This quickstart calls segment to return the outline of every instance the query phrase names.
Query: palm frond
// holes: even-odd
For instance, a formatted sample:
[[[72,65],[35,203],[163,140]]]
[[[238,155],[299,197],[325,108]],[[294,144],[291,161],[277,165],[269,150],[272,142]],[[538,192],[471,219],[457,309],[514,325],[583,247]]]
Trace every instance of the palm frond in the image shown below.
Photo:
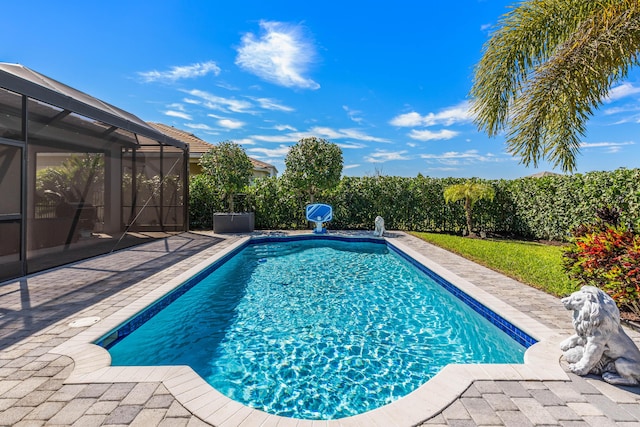
[[[478,128],[494,136],[506,129],[508,150],[525,164],[537,166],[539,159],[547,159],[565,171],[575,170],[575,160],[580,148],[580,137],[584,135],[587,120],[605,99],[614,83],[626,77],[630,67],[638,64],[640,41],[640,0],[530,0],[520,4],[500,20],[497,29],[485,46],[483,57],[476,68],[474,82],[471,92],[473,99],[472,109]]]

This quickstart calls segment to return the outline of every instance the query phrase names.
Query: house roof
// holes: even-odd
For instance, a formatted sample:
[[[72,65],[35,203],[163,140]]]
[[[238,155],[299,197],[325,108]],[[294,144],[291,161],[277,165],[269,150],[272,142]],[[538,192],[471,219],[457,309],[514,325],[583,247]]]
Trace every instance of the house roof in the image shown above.
[[[161,132],[151,126],[136,116],[130,113],[46,76],[32,70],[20,64],[0,63],[0,87],[25,95],[38,100],[90,118],[149,138],[159,142],[181,148],[186,148],[185,143]]]
[[[553,172],[547,171],[544,171],[529,175],[526,177],[533,178],[538,178],[550,176],[561,176],[561,174]]]
[[[214,145],[199,138],[192,133],[161,123],[152,122],[148,122],[148,124],[163,133],[171,137],[179,140],[189,145],[189,151],[191,156],[199,157],[210,149]]]
[[[179,140],[189,145],[190,156],[195,157],[199,157],[208,151],[214,145],[205,141],[191,133],[165,124],[153,122],[149,122],[148,124],[171,137]],[[252,164],[255,169],[261,169],[268,170],[272,169],[277,173],[276,167],[268,163],[249,157]]]

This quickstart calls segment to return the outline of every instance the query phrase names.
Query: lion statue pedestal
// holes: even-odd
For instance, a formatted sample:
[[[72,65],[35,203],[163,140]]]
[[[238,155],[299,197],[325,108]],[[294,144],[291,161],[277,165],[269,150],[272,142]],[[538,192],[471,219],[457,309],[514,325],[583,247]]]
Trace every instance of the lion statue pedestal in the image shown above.
[[[564,358],[569,364],[569,369],[574,373],[581,376],[589,374],[601,375],[606,382],[618,385],[640,385],[640,350],[624,331],[620,323],[620,313],[613,299],[600,289],[592,286],[583,286],[580,290],[561,300],[566,310],[573,310],[573,325],[576,333],[562,342],[559,347],[564,353]]]

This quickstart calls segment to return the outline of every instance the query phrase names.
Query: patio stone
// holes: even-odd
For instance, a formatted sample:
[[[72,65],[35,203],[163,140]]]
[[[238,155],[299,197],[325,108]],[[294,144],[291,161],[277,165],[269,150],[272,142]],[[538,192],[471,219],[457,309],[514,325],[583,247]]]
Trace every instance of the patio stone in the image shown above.
[[[143,407],[139,405],[125,405],[121,406],[118,406],[112,413],[108,415],[106,421],[105,419],[105,424],[123,425],[129,425],[143,409]]]
[[[98,427],[102,426],[106,418],[106,415],[84,415],[75,422],[71,427]]]
[[[556,422],[555,418],[543,407],[541,403],[532,398],[514,398],[514,403],[525,416],[535,425],[543,425],[547,424],[552,425]]]
[[[44,425],[44,421],[34,420],[25,420],[23,419],[17,423],[12,426],[13,427],[40,427]]]
[[[576,421],[581,419],[570,407],[562,405],[564,406],[550,406],[545,408],[556,420],[561,421]]]
[[[118,406],[121,402],[113,400],[115,401],[99,401],[94,403],[91,407],[87,409],[86,414],[89,415],[107,415],[112,413]]]
[[[164,418],[166,410],[162,409],[150,409],[144,409],[138,413],[134,420],[130,424],[131,427],[145,427],[150,426],[159,425]]]
[[[71,358],[49,352],[87,329],[69,327],[70,320],[97,315],[104,319],[163,284],[167,278],[176,276],[238,241],[241,235],[217,236],[207,233],[189,233],[72,264],[3,285],[5,290],[16,292],[0,293],[0,311],[16,314],[10,318],[5,314],[0,332],[0,424],[25,427],[46,425],[105,426],[124,426],[128,425],[205,427],[210,425],[186,409],[161,382],[64,384],[76,365]],[[585,378],[568,373],[569,381],[487,380],[475,381],[450,405],[422,422],[422,426],[484,426],[499,425],[523,427],[533,425],[578,426],[640,426],[640,394],[637,389],[612,386],[593,376]],[[563,336],[572,334],[571,314],[564,310],[558,299],[400,232],[394,232],[391,241],[396,239],[519,311],[527,314]],[[28,292],[30,306],[25,308],[19,298],[21,292]],[[629,332],[633,340],[640,343],[640,333]],[[360,232],[345,232],[349,234],[371,234]],[[323,423],[316,423],[332,427],[332,423]]]
[[[73,399],[57,412],[49,421],[50,424],[70,425],[79,419],[95,401],[94,399]]]
[[[513,400],[504,394],[496,393],[487,393],[482,395],[483,399],[492,407],[494,411],[515,411],[518,409]]]
[[[25,418],[27,419],[31,419],[47,421],[51,418],[57,413],[65,406],[65,402],[53,402],[47,401],[42,404],[32,409]]]
[[[542,389],[529,390],[532,397],[544,406],[553,406],[562,405],[564,402],[556,395],[551,391],[547,389],[542,390]]]
[[[17,423],[25,417],[25,416],[33,409],[29,407],[13,406],[0,413],[0,419],[4,425],[13,425]]]
[[[588,395],[587,398],[588,402],[593,406],[598,408],[606,416],[616,422],[630,422],[628,421],[638,422],[639,420],[628,412],[622,407],[615,403],[605,396],[601,395]]]
[[[510,427],[528,427],[534,425],[527,417],[523,412],[517,411],[498,411],[497,414],[503,422],[505,426]]]
[[[78,394],[78,398],[99,398],[103,396],[105,392],[110,388],[110,384],[91,384],[82,389]]]
[[[122,404],[127,405],[144,405],[150,399],[154,392],[158,387],[158,383],[138,383],[133,388],[122,401]]]
[[[480,398],[470,398],[462,397],[461,401],[471,417],[478,425],[500,425],[500,419],[487,401]]]

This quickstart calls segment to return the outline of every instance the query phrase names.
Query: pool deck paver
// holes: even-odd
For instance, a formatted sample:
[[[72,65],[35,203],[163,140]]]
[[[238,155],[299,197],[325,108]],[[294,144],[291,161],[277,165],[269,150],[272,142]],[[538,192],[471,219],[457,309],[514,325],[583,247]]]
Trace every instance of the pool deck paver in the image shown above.
[[[442,393],[430,395],[415,393],[393,405],[337,422],[312,422],[270,416],[229,401],[196,379],[188,367],[110,367],[103,350],[81,343],[87,331],[98,330],[116,315],[141,308],[167,289],[181,276],[243,240],[247,236],[204,233],[186,233],[162,240],[116,252],[0,284],[0,425],[15,426],[208,426],[359,426],[472,426],[481,425],[528,426],[640,426],[640,387],[618,387],[610,385],[595,377],[579,377],[567,371],[565,365],[558,360],[553,336],[549,343],[527,356],[534,359],[530,365],[486,365],[448,366],[445,373],[430,380]],[[531,318],[542,325],[539,333],[564,337],[572,333],[571,314],[563,309],[558,299],[401,232],[390,231],[387,239],[413,251],[476,288],[487,298],[485,305],[493,304],[526,321]],[[102,320],[93,326],[70,327],[71,321],[98,315]],[[640,343],[640,333],[626,329],[636,343]],[[71,353],[73,357],[56,353],[61,349]],[[445,397],[452,389],[455,394],[451,400]],[[91,382],[95,375],[101,375],[103,380]],[[257,232],[253,234],[282,234],[278,232]],[[372,234],[361,232],[345,232],[344,234]],[[541,366],[549,365],[548,373]],[[459,393],[459,384],[466,384]]]

